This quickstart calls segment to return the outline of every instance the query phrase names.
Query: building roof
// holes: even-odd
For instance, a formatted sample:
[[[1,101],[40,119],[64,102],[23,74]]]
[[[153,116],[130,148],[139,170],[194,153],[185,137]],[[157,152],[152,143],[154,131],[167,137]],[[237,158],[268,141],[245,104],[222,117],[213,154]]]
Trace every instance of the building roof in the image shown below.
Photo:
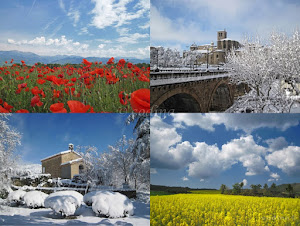
[[[73,160],[60,164],[63,165],[71,164],[82,161],[84,160],[82,158],[78,158],[78,159]]]
[[[45,158],[40,160],[43,161],[44,161],[57,156],[65,154],[72,152],[78,155],[79,157],[80,155],[80,154],[76,152],[71,150],[66,150],[68,151],[64,151],[53,155]]]

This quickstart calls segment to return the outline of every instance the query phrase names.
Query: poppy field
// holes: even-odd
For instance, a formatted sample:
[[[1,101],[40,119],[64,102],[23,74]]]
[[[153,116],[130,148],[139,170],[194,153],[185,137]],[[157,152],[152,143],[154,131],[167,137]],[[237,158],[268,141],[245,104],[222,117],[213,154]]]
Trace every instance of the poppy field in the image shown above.
[[[6,64],[0,68],[0,113],[29,113],[33,112],[38,113],[81,113],[116,112],[127,112],[150,113],[150,92],[149,88],[150,78],[150,68],[139,67],[122,59],[115,63],[113,57],[105,64],[101,62],[89,62],[84,58],[80,67],[75,67],[71,65],[67,65],[51,68],[46,65],[40,64],[29,66],[23,61],[19,64],[14,64],[13,58],[10,62],[11,65]]]
[[[151,225],[165,225],[169,226],[182,225],[190,226],[203,225],[254,225],[300,225],[300,199],[269,197],[251,197],[215,194],[176,194],[178,195],[151,196],[150,213]]]

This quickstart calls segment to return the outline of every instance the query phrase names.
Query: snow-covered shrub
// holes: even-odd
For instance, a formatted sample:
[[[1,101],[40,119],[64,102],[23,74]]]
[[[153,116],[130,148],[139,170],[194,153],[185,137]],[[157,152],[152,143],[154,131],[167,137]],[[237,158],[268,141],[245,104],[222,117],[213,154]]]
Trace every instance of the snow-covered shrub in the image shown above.
[[[73,215],[78,207],[80,206],[83,200],[83,196],[79,193],[75,191],[59,191],[61,192],[56,192],[51,194],[46,198],[44,203],[46,208],[50,208],[56,213],[58,213],[62,215],[62,216],[66,216]]]
[[[17,191],[13,191],[10,193],[9,194],[7,198],[7,199],[10,203],[14,203],[19,204],[24,200],[24,196],[26,193],[25,191],[21,190],[15,190]]]
[[[24,196],[24,201],[27,206],[31,208],[37,208],[44,207],[44,202],[48,195],[40,191],[29,191],[31,192],[27,192]]]
[[[84,198],[84,202],[88,205],[92,204],[92,208],[95,213],[101,216],[103,216],[111,218],[117,218],[126,216],[133,215],[134,211],[132,202],[124,195],[121,194],[117,192],[103,191],[95,191],[97,192],[92,192],[85,195]]]

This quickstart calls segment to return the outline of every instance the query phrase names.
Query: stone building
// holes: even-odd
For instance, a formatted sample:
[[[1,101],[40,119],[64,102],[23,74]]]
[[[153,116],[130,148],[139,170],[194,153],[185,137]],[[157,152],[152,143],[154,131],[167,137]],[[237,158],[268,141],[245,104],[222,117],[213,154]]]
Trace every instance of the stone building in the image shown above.
[[[73,144],[69,144],[69,149],[66,151],[61,152],[43,159],[41,160],[42,164],[42,173],[51,174],[52,178],[56,178],[71,179],[73,178],[73,176],[78,174],[83,173],[84,167],[84,165],[82,157],[78,153],[73,150],[74,148]]]
[[[202,56],[199,60],[198,58],[197,64],[202,64],[207,63],[213,65],[218,65],[226,62],[226,53],[232,49],[238,50],[241,46],[241,44],[237,41],[228,38],[227,35],[227,31],[225,30],[223,31],[218,31],[217,34],[217,46],[215,46],[213,41],[211,44],[197,46],[196,44],[192,44],[190,47],[190,51],[201,51],[202,55]]]

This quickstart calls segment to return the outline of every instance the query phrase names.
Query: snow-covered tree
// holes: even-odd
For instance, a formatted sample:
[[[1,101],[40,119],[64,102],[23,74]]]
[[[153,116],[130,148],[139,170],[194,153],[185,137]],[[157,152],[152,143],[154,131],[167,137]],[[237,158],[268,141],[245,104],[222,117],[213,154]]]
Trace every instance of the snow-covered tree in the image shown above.
[[[186,66],[189,65],[193,67],[194,67],[195,63],[196,65],[199,58],[200,59],[202,57],[202,53],[200,51],[194,50],[192,51],[185,51],[185,56],[182,60],[182,65]]]
[[[132,113],[127,119],[127,124],[135,123],[134,132],[136,133],[137,137],[133,145],[133,149],[132,150],[134,159],[134,163],[131,168],[131,173],[134,178],[136,187],[141,186],[147,189],[150,189],[150,114],[142,114]]]
[[[248,40],[243,42],[244,48],[238,53],[233,49],[227,56],[227,67],[230,71],[231,75],[231,82],[237,84],[246,84],[250,90],[247,94],[239,98],[233,106],[227,112],[253,112],[257,113],[268,112],[290,112],[293,106],[299,99],[288,96],[285,88],[287,83],[291,93],[299,97],[299,91],[300,63],[299,65],[300,44],[299,33],[295,32],[292,38],[278,33],[273,33],[268,43],[264,45],[258,38],[254,43]]]
[[[9,191],[10,189],[11,176],[12,176],[15,163],[16,163],[17,158],[16,153],[16,149],[17,145],[20,145],[20,141],[21,137],[20,133],[14,130],[8,123],[8,118],[9,120],[10,115],[6,114],[0,114],[0,191],[4,190]]]

